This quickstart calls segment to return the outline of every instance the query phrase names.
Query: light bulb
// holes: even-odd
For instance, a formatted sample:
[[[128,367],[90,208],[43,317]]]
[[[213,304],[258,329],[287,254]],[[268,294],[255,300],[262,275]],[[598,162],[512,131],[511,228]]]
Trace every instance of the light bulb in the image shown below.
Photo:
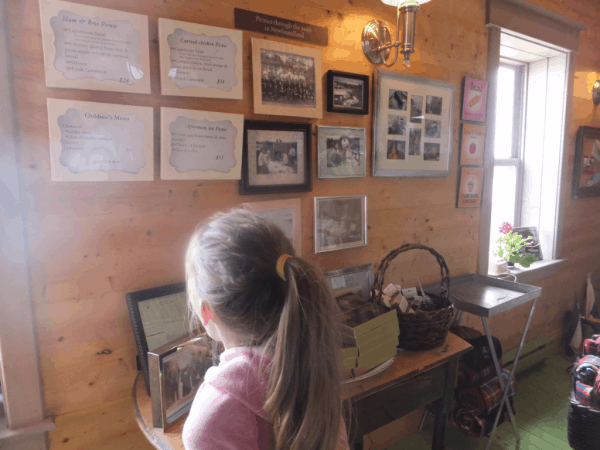
[[[382,0],[383,3],[388,5],[391,6],[396,7],[399,5],[400,7],[404,6],[408,4],[416,4],[420,5],[428,2],[431,0]]]

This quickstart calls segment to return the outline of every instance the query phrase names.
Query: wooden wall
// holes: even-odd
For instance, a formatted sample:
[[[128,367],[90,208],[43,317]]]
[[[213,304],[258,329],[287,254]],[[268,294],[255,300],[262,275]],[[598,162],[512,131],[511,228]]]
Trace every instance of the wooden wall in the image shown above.
[[[244,31],[244,101],[161,97],[159,83],[157,18],[162,17],[233,29],[233,8],[240,7],[329,28],[329,47],[315,47],[323,51],[323,73],[332,69],[371,75],[375,69],[363,56],[359,38],[364,24],[373,17],[393,22],[396,11],[377,0],[291,0],[280,2],[269,0],[143,1],[81,0],[77,2],[149,15],[152,95],[141,95],[45,88],[39,10],[36,0],[8,0],[8,24],[13,61],[20,162],[32,207],[25,226],[30,244],[31,295],[33,301],[46,412],[56,418],[56,430],[49,434],[52,449],[150,449],[133,420],[131,397],[137,352],[125,300],[126,292],[180,281],[184,278],[182,258],[190,234],[200,221],[215,211],[230,208],[242,202],[290,198],[302,199],[302,251],[306,259],[326,270],[379,262],[388,251],[406,242],[420,242],[433,247],[444,256],[453,276],[476,272],[480,209],[456,209],[460,92],[463,76],[486,78],[487,37],[484,0],[458,0],[432,1],[419,12],[415,53],[411,69],[403,70],[400,62],[393,69],[453,83],[456,89],[452,175],[446,178],[394,179],[368,177],[356,180],[320,180],[315,178],[313,192],[287,195],[240,196],[237,181],[161,181],[158,174],[159,108],[163,106],[244,114],[249,119],[307,122],[307,119],[261,116],[252,113],[250,37],[280,39]],[[46,98],[68,99],[149,106],[155,109],[155,182],[51,183],[50,178]],[[563,314],[572,304],[574,293],[582,294],[587,271],[600,271],[600,199],[573,200],[570,196],[575,136],[579,125],[600,126],[600,119],[591,102],[592,71],[600,70],[600,19],[590,13],[597,10],[596,0],[573,2],[534,0],[543,7],[587,24],[577,62],[566,162],[564,221],[562,253],[568,261],[559,276],[539,282],[543,292],[528,338],[560,335]],[[312,251],[312,197],[366,193],[368,197],[369,246],[316,256]],[[439,281],[439,269],[431,256],[417,252],[401,255],[388,272],[389,279],[412,284],[418,275],[423,283]],[[516,346],[525,319],[526,308],[518,308],[490,322],[506,349]],[[372,117],[325,114],[323,119],[310,123],[366,127],[370,143]],[[368,446],[379,448],[415,428],[414,416],[374,438]],[[466,323],[480,325],[469,317]]]

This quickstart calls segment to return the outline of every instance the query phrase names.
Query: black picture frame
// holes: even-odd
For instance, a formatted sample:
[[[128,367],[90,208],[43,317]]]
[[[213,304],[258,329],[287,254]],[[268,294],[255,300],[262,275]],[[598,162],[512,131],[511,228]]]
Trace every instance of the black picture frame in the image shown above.
[[[572,187],[572,196],[576,198],[596,197],[600,195],[600,180],[594,184],[589,186],[587,184],[593,181],[593,177],[600,178],[600,149],[600,145],[594,143],[596,140],[600,141],[600,128],[585,126],[580,126],[577,132],[573,182]],[[583,187],[582,185],[585,181],[584,176],[589,179],[591,174],[591,178]]]
[[[537,227],[516,227],[512,230],[520,235],[525,239],[531,237],[532,243],[522,248],[519,253],[522,257],[529,253],[536,257],[537,261],[543,260],[543,255]]]
[[[327,90],[326,94],[327,100],[327,112],[360,115],[367,115],[369,112],[369,76],[339,71],[329,70],[326,75],[327,85]],[[347,78],[347,79],[362,83],[362,94],[360,107],[343,106],[338,98],[341,94],[336,95],[335,82],[335,77],[340,78]],[[355,99],[360,97],[354,93]]]
[[[138,367],[143,371],[148,395],[151,395],[150,390],[148,355],[149,348],[146,331],[144,327],[140,310],[140,304],[146,301],[153,300],[178,294],[186,295],[186,282],[180,282],[173,284],[127,293],[126,298],[135,338],[138,350]],[[185,330],[182,335],[186,334]]]
[[[241,195],[299,192],[308,192],[312,190],[312,174],[311,155],[312,133],[310,123],[298,123],[255,121],[247,120],[244,125],[242,161],[242,171],[240,183],[240,191]],[[286,132],[291,134],[287,137],[293,139],[292,132],[298,139],[300,132],[302,142],[300,146],[293,147],[293,142],[284,142]],[[259,150],[264,149],[267,153],[266,160],[268,164],[261,164]],[[278,172],[271,173],[273,166],[277,170],[289,169],[290,173]],[[256,137],[263,131],[265,141],[259,141]],[[268,180],[271,175],[275,175],[272,180]]]

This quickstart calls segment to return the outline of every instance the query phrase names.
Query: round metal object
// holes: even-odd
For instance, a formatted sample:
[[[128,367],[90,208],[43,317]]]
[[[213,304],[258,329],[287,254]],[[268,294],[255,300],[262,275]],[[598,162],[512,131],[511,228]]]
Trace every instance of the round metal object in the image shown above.
[[[389,48],[383,51],[377,51],[376,49],[382,46],[389,45],[391,44],[391,37],[386,23],[378,20],[372,20],[364,27],[362,34],[362,48],[367,58],[374,64],[382,64],[388,57],[392,49]]]

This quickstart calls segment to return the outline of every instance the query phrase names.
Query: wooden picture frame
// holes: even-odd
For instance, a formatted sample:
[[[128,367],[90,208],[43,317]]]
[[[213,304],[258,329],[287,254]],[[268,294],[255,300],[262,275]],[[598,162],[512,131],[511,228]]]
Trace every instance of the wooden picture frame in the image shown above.
[[[326,75],[327,85],[327,112],[362,115],[367,115],[369,112],[369,76],[337,71],[333,70],[329,70]]]
[[[463,93],[461,103],[461,120],[485,123],[487,102],[488,82],[484,80],[481,80],[469,77],[464,77],[463,82]]]
[[[374,119],[372,159],[372,176],[397,177],[416,177],[449,176],[453,139],[454,84],[377,68]]]
[[[576,198],[596,197],[600,195],[600,128],[585,126],[580,126],[577,133],[572,192],[572,196]]]
[[[367,198],[365,194],[355,196],[319,197],[314,197],[314,246],[315,254],[332,251],[350,249],[367,245]]]
[[[311,143],[312,142],[311,124],[256,121],[245,121],[242,160],[242,177],[240,183],[240,195],[312,191]]]
[[[254,105],[254,113],[258,114],[277,115],[312,118],[322,118],[322,84],[321,80],[322,66],[321,60],[322,54],[321,50],[289,45],[284,43],[252,38],[252,62]]]
[[[301,230],[301,199],[288,199],[286,200],[277,200],[258,202],[252,202],[244,203],[240,206],[259,215],[280,227],[286,236],[291,241],[295,251],[296,256],[300,257],[302,254],[302,248],[301,241],[302,237]]]
[[[366,128],[360,128],[322,126],[317,126],[317,153],[318,177],[323,179],[330,178],[358,178],[366,176]]]

